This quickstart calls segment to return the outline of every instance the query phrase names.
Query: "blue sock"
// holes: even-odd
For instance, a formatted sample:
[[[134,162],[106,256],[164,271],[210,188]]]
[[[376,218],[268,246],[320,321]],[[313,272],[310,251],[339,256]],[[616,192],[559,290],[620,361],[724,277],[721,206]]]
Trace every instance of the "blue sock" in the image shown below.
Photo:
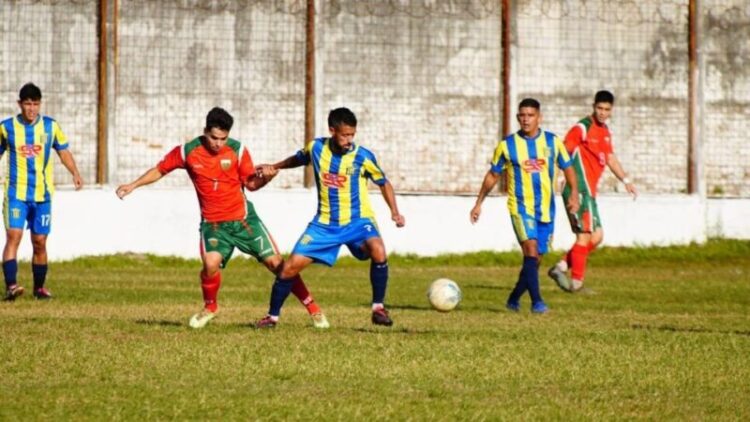
[[[293,279],[282,279],[277,276],[272,288],[269,311],[269,315],[278,317],[284,302],[289,295],[291,291],[293,283]]]
[[[507,301],[508,303],[517,304],[519,303],[520,299],[526,291],[527,289],[526,281],[524,277],[524,273],[522,269],[519,275],[517,282],[513,290],[509,296]]]
[[[522,277],[524,278],[531,297],[532,305],[543,301],[541,296],[539,284],[538,265],[538,258],[524,256],[524,260],[522,272]]]
[[[45,283],[48,266],[47,264],[32,264],[32,269],[34,284],[34,291],[43,287]]]
[[[3,270],[6,286],[16,285],[17,281],[17,273],[18,269],[17,260],[13,259],[12,260],[4,261],[3,264]]]
[[[384,300],[386,293],[388,278],[388,262],[377,263],[371,260],[370,275],[370,279],[372,287],[372,303],[384,303]]]

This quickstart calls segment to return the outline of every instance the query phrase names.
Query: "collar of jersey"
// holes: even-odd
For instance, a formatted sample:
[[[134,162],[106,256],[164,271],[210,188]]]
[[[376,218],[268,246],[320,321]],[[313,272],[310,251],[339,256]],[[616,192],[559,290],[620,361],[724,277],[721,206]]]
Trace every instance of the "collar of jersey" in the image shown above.
[[[33,126],[39,122],[41,118],[41,114],[37,115],[37,118],[31,123],[26,123],[26,122],[23,118],[22,114],[18,114],[16,117],[17,121],[21,124],[25,126],[29,127]]]

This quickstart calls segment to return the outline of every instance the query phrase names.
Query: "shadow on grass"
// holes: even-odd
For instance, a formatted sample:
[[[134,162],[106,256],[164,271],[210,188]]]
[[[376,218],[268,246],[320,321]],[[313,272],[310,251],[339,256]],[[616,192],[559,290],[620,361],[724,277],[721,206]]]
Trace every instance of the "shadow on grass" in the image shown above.
[[[487,290],[508,291],[512,290],[513,286],[507,286],[503,285],[503,286],[494,285],[472,284],[467,284],[461,288],[465,290],[472,289]]]
[[[684,327],[679,327],[664,325],[655,327],[646,325],[634,324],[629,327],[636,330],[652,330],[672,332],[689,333],[732,334],[746,336],[750,336],[750,331],[736,330],[721,330],[700,328]]]
[[[163,326],[178,327],[185,326],[185,324],[176,321],[164,320],[155,320],[139,319],[135,321],[138,324],[156,326]]]
[[[374,328],[352,328],[352,331],[364,333],[387,334],[398,334],[415,335],[434,334],[439,332],[435,330],[413,329],[405,327],[391,328]]]

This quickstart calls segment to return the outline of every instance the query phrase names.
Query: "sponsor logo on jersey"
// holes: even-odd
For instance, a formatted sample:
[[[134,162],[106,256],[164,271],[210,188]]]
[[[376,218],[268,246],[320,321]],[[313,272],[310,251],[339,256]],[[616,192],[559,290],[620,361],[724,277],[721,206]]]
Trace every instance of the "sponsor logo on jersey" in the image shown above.
[[[337,189],[343,187],[349,177],[343,175],[331,173],[322,173],[321,179],[323,184],[328,187]]]
[[[36,136],[35,143],[44,144],[46,141],[47,137],[47,133],[43,132],[41,132],[37,137]]]
[[[542,158],[534,159],[533,158],[527,160],[522,163],[523,169],[528,173],[537,173],[544,170],[546,164],[546,160]]]
[[[32,158],[37,156],[41,152],[43,147],[37,144],[32,145],[22,145],[17,148],[17,151],[22,155],[27,158]]]
[[[221,159],[220,161],[220,165],[223,171],[224,169],[225,171],[229,169],[231,165],[231,159]]]

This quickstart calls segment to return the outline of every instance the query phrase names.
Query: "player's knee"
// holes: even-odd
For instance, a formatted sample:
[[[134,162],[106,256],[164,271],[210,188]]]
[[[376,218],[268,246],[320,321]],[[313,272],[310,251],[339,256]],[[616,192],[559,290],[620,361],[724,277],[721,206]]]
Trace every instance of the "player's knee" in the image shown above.
[[[278,274],[282,271],[284,262],[282,257],[278,254],[270,257],[264,260],[264,264],[273,274]]]

